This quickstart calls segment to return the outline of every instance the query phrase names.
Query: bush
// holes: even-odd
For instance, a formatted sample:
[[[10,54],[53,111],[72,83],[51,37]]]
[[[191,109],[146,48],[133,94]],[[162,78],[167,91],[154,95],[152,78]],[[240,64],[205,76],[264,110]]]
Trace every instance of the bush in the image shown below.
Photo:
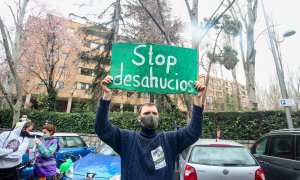
[[[223,135],[226,139],[230,139],[253,140],[257,139],[262,135],[272,130],[286,128],[287,125],[284,111],[257,111],[255,112],[205,112],[202,137],[207,138],[211,138],[214,131],[218,126],[222,131]],[[91,112],[87,113],[66,113],[31,110],[26,109],[21,111],[21,114],[27,114],[35,125],[35,130],[40,130],[43,125],[47,122],[56,125],[59,132],[93,133],[94,133],[94,125],[95,113]],[[110,121],[121,128],[135,130],[139,130],[140,126],[136,121],[136,116],[131,112],[126,112],[122,113],[116,112],[111,112],[109,116]],[[186,124],[186,119],[181,117],[177,117],[174,115],[170,115],[167,113],[160,113],[160,123],[158,129],[160,131],[166,131],[171,130],[172,124],[176,121],[180,128],[184,127]],[[8,110],[2,110],[0,113],[0,120],[1,128],[8,128],[11,126],[12,118],[12,112]],[[294,127],[300,127],[300,111],[292,113]]]

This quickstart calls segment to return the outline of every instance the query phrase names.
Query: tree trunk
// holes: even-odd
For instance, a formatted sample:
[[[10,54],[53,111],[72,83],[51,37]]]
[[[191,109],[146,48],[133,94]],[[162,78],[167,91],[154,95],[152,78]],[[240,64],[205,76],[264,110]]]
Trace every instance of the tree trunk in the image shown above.
[[[120,0],[116,0],[115,12],[114,27],[114,42],[117,42],[119,39],[119,29],[120,13],[121,9]]]
[[[47,110],[50,111],[56,111],[56,99],[57,93],[54,89],[50,88],[47,90],[48,95],[47,102]]]
[[[244,26],[246,31],[247,43],[247,50],[245,55],[245,53],[243,43],[243,39],[242,32],[241,30],[240,37],[240,46],[244,69],[245,73],[246,83],[246,87],[248,95],[249,101],[249,108],[253,110],[257,110],[258,109],[258,105],[256,97],[255,82],[255,63],[256,51],[254,45],[255,42],[254,37],[254,26],[256,21],[257,15],[257,1],[259,0],[248,0],[247,5],[247,19],[245,18],[239,5],[237,6],[239,15],[243,22],[244,22]]]
[[[236,68],[232,69],[232,74],[234,85],[235,86],[234,89],[236,93],[234,93],[235,97],[234,96],[235,100],[235,110],[239,110],[238,111],[242,109],[241,106],[241,102],[240,93],[239,86],[237,80],[236,72]]]
[[[1,17],[0,18],[0,25],[1,33],[3,41],[2,43],[4,47],[6,56],[6,60],[9,66],[9,75],[7,79],[8,83],[7,82],[7,87],[4,86],[0,83],[2,93],[7,95],[6,100],[10,107],[13,111],[13,117],[12,126],[19,120],[20,114],[20,110],[22,106],[22,95],[21,82],[16,69],[18,63],[18,59],[20,43],[23,27],[23,22],[26,10],[27,5],[29,1],[30,0],[24,0],[22,5],[18,3],[18,11],[17,9],[18,14],[15,16],[13,13],[16,30],[14,37],[15,37],[13,44],[11,44],[12,50],[11,50],[8,42],[8,38],[6,33],[4,24]],[[16,103],[12,98],[12,90],[15,85],[16,93]]]

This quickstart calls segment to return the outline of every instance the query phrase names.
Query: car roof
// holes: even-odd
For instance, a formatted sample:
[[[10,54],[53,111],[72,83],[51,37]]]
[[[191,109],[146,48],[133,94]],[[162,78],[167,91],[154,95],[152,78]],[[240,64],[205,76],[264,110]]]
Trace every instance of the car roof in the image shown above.
[[[55,133],[54,136],[80,136],[76,133]],[[34,135],[37,135],[42,136],[44,134],[41,132],[33,132]]]
[[[281,134],[300,134],[300,128],[297,128],[293,129],[284,129],[274,130],[266,134],[266,135]]]
[[[230,140],[219,139],[216,143],[216,139],[199,139],[198,141],[193,144],[193,146],[198,145],[217,145],[215,146],[222,145],[227,145],[231,146],[244,147],[243,145],[234,141]]]

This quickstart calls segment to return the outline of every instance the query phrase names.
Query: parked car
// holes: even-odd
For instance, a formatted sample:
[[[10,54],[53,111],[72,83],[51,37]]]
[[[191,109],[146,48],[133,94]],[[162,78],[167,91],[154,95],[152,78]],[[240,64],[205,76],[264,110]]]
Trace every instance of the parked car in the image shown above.
[[[74,133],[55,133],[54,136],[58,138],[61,147],[57,155],[56,156],[57,166],[59,167],[62,162],[61,160],[66,158],[66,154],[72,154],[72,160],[75,161],[79,158],[75,158],[77,157],[83,157],[90,153],[97,148],[93,147],[89,147],[81,138],[78,134]],[[34,157],[34,153],[36,148],[35,145],[35,138],[39,138],[43,137],[41,132],[36,132],[34,133],[29,138],[29,144],[28,148],[26,152],[23,156],[23,163],[27,162],[29,159],[33,159]],[[32,166],[29,166],[22,170],[21,175],[23,179],[27,179],[31,176],[33,168]]]
[[[181,153],[179,166],[180,178],[182,180],[195,180],[199,179],[204,180],[241,180],[239,179],[248,180],[265,180],[263,171],[255,159],[251,154],[249,150],[242,145],[233,141],[225,140],[218,140],[218,142],[214,139],[199,139],[199,140]]]
[[[104,143],[102,143],[99,148],[98,148],[93,152],[89,154],[83,158],[77,161],[73,164],[73,177],[66,177],[63,179],[68,180],[78,180],[87,179],[87,177],[89,177],[93,176],[94,177],[89,180],[95,179],[93,180],[120,180],[121,178],[120,173],[121,175],[121,161],[120,157],[111,147]]]
[[[300,180],[300,129],[288,130],[289,129],[278,130],[272,131],[264,135],[258,140],[255,142],[251,148],[251,152],[257,160],[265,173],[266,179],[275,180]]]

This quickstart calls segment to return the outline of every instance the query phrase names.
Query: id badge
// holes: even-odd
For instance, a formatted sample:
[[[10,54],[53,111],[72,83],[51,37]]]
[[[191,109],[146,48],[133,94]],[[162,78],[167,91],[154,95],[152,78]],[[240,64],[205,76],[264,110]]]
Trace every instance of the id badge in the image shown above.
[[[166,163],[164,154],[163,150],[161,146],[160,146],[154,150],[151,151],[152,158],[155,166],[155,170],[161,169],[162,168],[166,166]]]

